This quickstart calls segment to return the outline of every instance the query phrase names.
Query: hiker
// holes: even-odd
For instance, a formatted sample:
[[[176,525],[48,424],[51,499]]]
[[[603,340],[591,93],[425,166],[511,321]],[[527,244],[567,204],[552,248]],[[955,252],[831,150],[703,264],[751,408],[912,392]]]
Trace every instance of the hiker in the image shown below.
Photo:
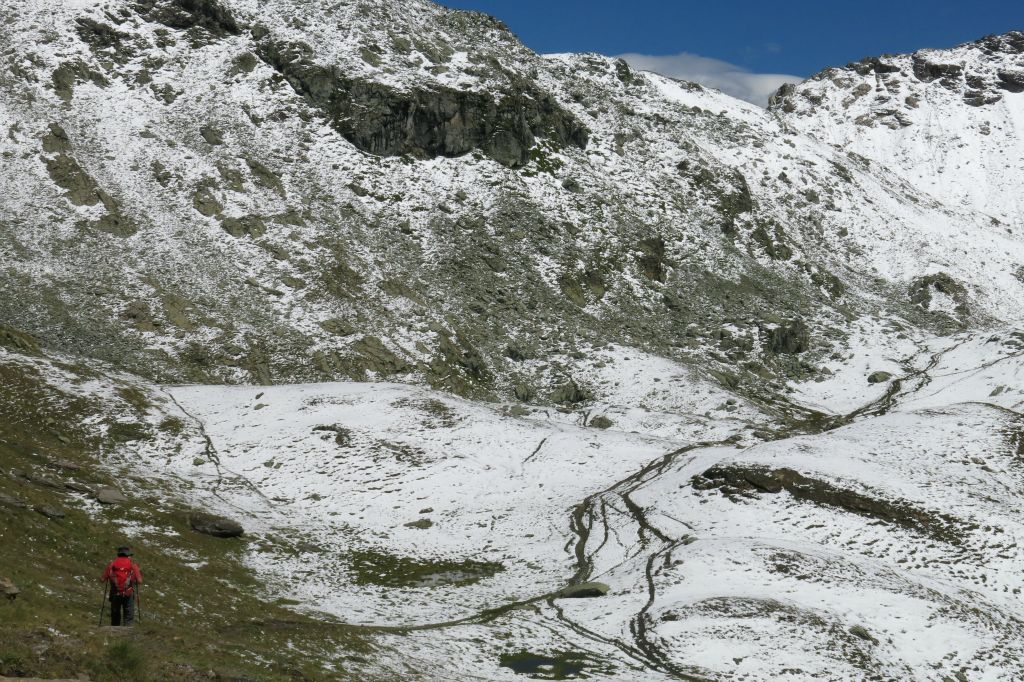
[[[117,547],[117,558],[108,565],[100,581],[108,582],[108,590],[111,609],[111,626],[121,626],[123,614],[123,625],[132,627],[134,620],[134,601],[137,587],[142,581],[142,576],[138,564],[131,559],[132,553],[131,548],[127,546]]]

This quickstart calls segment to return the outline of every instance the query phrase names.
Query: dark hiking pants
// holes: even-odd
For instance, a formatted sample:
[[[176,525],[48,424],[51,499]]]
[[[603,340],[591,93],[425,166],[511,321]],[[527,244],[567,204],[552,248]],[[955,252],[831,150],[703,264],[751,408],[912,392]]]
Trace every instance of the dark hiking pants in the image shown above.
[[[134,596],[111,595],[110,599],[111,609],[111,626],[122,626],[122,620],[125,626],[132,626],[134,621]]]

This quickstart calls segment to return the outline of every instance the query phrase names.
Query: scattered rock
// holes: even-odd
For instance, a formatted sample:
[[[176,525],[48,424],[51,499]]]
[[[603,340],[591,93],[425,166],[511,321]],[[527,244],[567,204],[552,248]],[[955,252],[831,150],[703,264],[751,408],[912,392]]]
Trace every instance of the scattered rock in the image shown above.
[[[53,520],[65,518],[66,514],[61,510],[52,506],[47,505],[33,506],[34,511],[48,518]]]
[[[116,488],[107,486],[99,489],[96,493],[96,501],[105,505],[116,505],[123,504],[128,502],[128,498]]]
[[[220,214],[223,209],[223,205],[218,201],[213,192],[216,187],[215,183],[210,179],[205,179],[199,183],[193,197],[193,206],[202,216],[212,217]]]
[[[78,465],[65,459],[57,458],[44,458],[44,464],[50,468],[65,469],[71,471],[80,471],[81,467]]]
[[[266,225],[262,219],[258,216],[244,216],[239,218],[229,217],[225,217],[220,220],[222,228],[230,235],[237,238],[246,237],[259,237],[264,235],[267,230]]]
[[[23,509],[27,507],[26,504],[15,498],[6,494],[0,493],[0,506],[3,506],[16,509]]]
[[[11,601],[15,600],[20,592],[20,589],[15,585],[13,581],[5,577],[0,577],[0,591],[5,595],[7,599]]]
[[[405,527],[420,529],[428,529],[432,527],[433,523],[431,519],[427,518],[423,518],[416,521],[404,524]]]
[[[589,426],[600,429],[608,429],[614,425],[614,421],[604,415],[598,415],[590,420]]]
[[[204,513],[194,513],[189,515],[188,520],[191,527],[195,531],[215,537],[225,538],[238,537],[244,534],[244,530],[241,524],[231,519]]]
[[[604,596],[609,592],[610,588],[607,584],[596,582],[587,582],[576,585],[571,585],[564,588],[557,593],[556,598],[592,598]]]
[[[28,481],[34,484],[56,490],[63,490],[65,487],[63,482],[51,477],[33,472],[27,472],[23,477]]]
[[[888,372],[884,371],[876,371],[868,376],[867,380],[869,384],[875,384],[887,382],[892,379],[892,374]]]

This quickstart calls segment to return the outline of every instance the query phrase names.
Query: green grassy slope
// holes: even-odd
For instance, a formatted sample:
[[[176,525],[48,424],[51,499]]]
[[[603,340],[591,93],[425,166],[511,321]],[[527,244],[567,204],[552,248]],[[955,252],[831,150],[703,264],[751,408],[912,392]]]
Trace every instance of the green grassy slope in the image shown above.
[[[166,419],[156,429],[138,417],[147,408],[145,393],[124,385],[106,401],[94,402],[54,386],[44,375],[54,365],[29,347],[21,354],[0,353],[0,496],[0,538],[0,575],[11,579],[23,590],[14,602],[0,602],[0,676],[74,677],[84,672],[94,680],[182,680],[213,679],[342,679],[348,676],[342,664],[329,671],[321,663],[328,658],[357,661],[373,653],[369,642],[353,630],[318,624],[269,599],[256,579],[241,563],[246,539],[216,539],[189,529],[186,512],[154,482],[132,479],[129,505],[98,507],[86,489],[126,482],[98,454],[116,447],[129,447],[138,439],[162,438],[170,444],[182,424]],[[128,635],[97,627],[104,586],[97,579],[118,544],[132,542],[145,574],[141,623]],[[62,368],[83,383],[98,378],[90,369],[66,365]],[[53,520],[37,510],[47,505],[67,515]],[[137,536],[123,529],[125,523],[144,525],[148,531]]]

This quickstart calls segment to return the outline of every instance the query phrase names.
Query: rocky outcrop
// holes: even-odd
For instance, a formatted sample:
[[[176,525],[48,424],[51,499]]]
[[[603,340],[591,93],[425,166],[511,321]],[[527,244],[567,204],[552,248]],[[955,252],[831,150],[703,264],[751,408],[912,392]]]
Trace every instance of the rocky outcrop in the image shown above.
[[[969,308],[967,304],[967,291],[965,287],[945,272],[939,272],[914,279],[910,286],[910,298],[911,302],[927,310],[931,309],[935,294],[945,295],[954,301],[957,313],[963,315],[969,314]]]
[[[931,62],[921,55],[915,54],[912,58],[914,75],[919,80],[926,83],[941,79],[946,84],[955,84],[959,82],[963,74],[963,67],[957,64],[947,64]]]
[[[170,28],[182,30],[201,28],[215,36],[236,35],[241,32],[241,28],[231,13],[215,0],[138,0],[135,4],[135,8],[146,20],[162,24]]]
[[[791,83],[786,83],[776,90],[769,98],[768,108],[770,111],[783,110],[787,112],[791,112],[795,110],[795,105],[787,100],[796,93],[796,85]]]
[[[43,137],[42,146],[44,154],[54,154],[44,160],[47,171],[54,183],[66,192],[65,196],[73,206],[93,206],[101,204],[106,212],[101,218],[87,223],[90,227],[117,236],[126,237],[135,233],[138,229],[123,213],[119,204],[110,194],[103,190],[70,153],[71,143],[65,131],[55,123],[50,125],[49,132]]]
[[[849,65],[849,67],[861,75],[867,75],[871,73],[882,74],[898,73],[901,69],[896,65],[884,62],[880,58],[874,57],[870,57]]]
[[[1004,71],[997,72],[997,77],[999,81],[998,87],[1009,92],[1016,93],[1024,92],[1024,71]]]
[[[1018,31],[1011,31],[1001,35],[991,35],[981,39],[976,44],[984,51],[989,54],[1024,54],[1024,32]]]
[[[810,333],[806,323],[799,319],[772,326],[764,326],[762,329],[765,351],[776,355],[783,354],[798,354],[810,349]]]
[[[704,490],[717,489],[730,496],[758,493],[776,494],[786,491],[797,501],[840,509],[846,512],[890,523],[955,545],[960,543],[961,528],[951,516],[920,508],[904,500],[889,500],[841,487],[835,483],[810,477],[788,468],[773,469],[740,463],[716,465],[691,479],[695,488]]]
[[[409,155],[418,158],[455,157],[477,150],[507,167],[521,167],[530,160],[529,152],[540,136],[559,146],[587,147],[589,133],[583,124],[561,107],[553,97],[527,80],[512,78],[502,91],[493,93],[465,91],[439,86],[402,91],[384,84],[347,76],[334,67],[315,63],[311,49],[304,45],[288,44],[265,38],[259,42],[259,55],[265,62],[284,76],[298,94],[324,113],[333,127],[360,150],[379,156]]]

